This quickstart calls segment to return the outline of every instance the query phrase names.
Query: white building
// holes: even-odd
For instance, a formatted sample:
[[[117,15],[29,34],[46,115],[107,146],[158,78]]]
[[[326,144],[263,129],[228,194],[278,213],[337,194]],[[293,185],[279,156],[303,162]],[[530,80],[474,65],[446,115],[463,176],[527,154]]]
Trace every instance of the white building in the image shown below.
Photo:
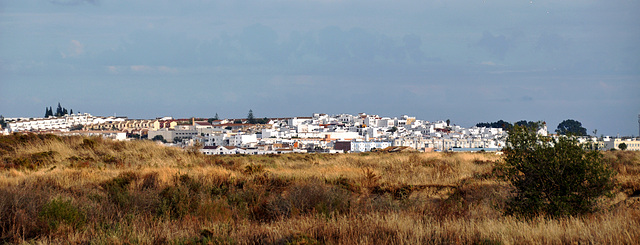
[[[85,126],[89,125],[98,124],[107,120],[110,120],[100,117],[96,117],[86,113],[82,114],[78,113],[79,114],[72,114],[61,117],[35,118],[26,119],[26,118],[15,119],[7,123],[7,128],[9,132],[19,132],[42,131],[69,131],[73,127],[79,125]],[[118,120],[124,121],[123,118]]]
[[[374,149],[383,149],[392,146],[392,142],[387,142],[381,141],[383,142],[371,141],[351,141],[351,152],[368,152]]]

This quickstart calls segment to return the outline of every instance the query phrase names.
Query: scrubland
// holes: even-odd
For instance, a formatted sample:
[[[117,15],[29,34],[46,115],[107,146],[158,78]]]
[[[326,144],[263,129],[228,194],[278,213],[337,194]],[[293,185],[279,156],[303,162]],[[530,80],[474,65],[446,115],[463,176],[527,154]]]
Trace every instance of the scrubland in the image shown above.
[[[60,137],[49,135],[16,134],[0,137],[0,243],[27,243],[50,244],[70,243],[109,244],[439,244],[524,244],[591,243],[637,244],[640,238],[640,154],[636,152],[604,152],[604,160],[616,170],[617,194],[614,198],[601,200],[599,212],[583,216],[554,218],[541,216],[528,219],[504,215],[504,205],[510,194],[510,186],[495,176],[494,165],[501,157],[491,153],[397,153],[327,154],[297,154],[254,156],[205,156],[192,149],[167,148],[150,141],[117,142],[100,138]]]

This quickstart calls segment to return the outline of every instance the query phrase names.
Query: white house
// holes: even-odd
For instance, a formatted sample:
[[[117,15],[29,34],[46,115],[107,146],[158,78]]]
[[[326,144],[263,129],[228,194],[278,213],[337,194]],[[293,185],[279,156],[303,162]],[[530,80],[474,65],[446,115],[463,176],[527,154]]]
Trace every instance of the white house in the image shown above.
[[[367,152],[372,150],[373,149],[383,149],[392,146],[392,142],[380,141],[382,142],[374,141],[351,141],[351,152]]]
[[[236,154],[238,153],[238,149],[236,147],[230,146],[206,146],[199,150],[204,154],[207,155],[223,155]]]

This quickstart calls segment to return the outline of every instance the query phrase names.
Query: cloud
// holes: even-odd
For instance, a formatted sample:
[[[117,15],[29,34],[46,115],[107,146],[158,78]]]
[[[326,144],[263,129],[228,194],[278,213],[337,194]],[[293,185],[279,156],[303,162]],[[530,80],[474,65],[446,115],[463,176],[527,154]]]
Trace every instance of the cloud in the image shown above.
[[[85,53],[83,44],[76,40],[71,40],[69,45],[68,50],[65,54],[65,52],[60,52],[62,58],[73,57],[79,56],[84,54]]]
[[[72,54],[77,55],[85,54],[84,53],[84,45],[78,41],[76,40],[71,40],[72,48]]]
[[[293,31],[286,35],[281,35],[271,27],[259,24],[244,27],[241,32],[236,34],[223,34],[207,39],[198,39],[179,34],[169,35],[158,30],[147,30],[134,33],[116,49],[106,51],[95,58],[105,66],[135,66],[139,65],[177,67],[232,67],[244,69],[248,66],[258,69],[268,69],[291,70],[291,63],[303,70],[315,70],[333,67],[348,69],[344,64],[351,64],[358,67],[374,64],[402,64],[413,63],[418,64],[432,60],[421,50],[423,43],[420,36],[408,34],[397,38],[360,28],[353,28],[346,30],[334,26],[303,33]]]
[[[523,96],[519,99],[521,99],[521,101],[528,102],[530,102],[534,100],[534,98],[530,96]]]
[[[409,35],[405,35],[403,39],[404,43],[404,47],[406,51],[408,56],[414,61],[418,63],[422,62],[425,58],[426,57],[423,51],[421,50],[422,42],[421,38],[419,36],[411,34],[407,34]]]
[[[115,66],[106,66],[105,68],[108,73],[113,74],[141,73],[152,74],[174,74],[178,72],[177,68],[165,66],[152,66],[142,65],[120,66]]]
[[[107,69],[109,73],[116,74],[120,73],[120,68],[119,68],[116,66],[107,66]]]
[[[50,3],[58,5],[64,5],[69,6],[85,4],[99,5],[99,0],[49,0]]]
[[[163,74],[170,73],[176,73],[179,71],[175,68],[164,66],[155,66],[137,65],[133,65],[129,67],[131,71],[135,72],[154,73],[165,73]]]
[[[140,72],[148,72],[154,70],[152,67],[143,65],[132,65],[134,66],[130,66],[131,71]]]
[[[559,35],[555,33],[542,33],[539,37],[536,43],[536,50],[540,50],[551,53],[564,50],[569,47],[569,41],[568,41]]]
[[[177,73],[179,69],[165,66],[160,66],[156,68],[157,70],[158,71],[164,73]]]
[[[484,61],[480,63],[483,65],[492,66],[496,66],[496,63],[495,63],[491,61]]]
[[[482,37],[476,44],[478,46],[482,48],[503,60],[512,44],[510,39],[503,35],[499,35],[495,36],[489,32],[485,30]]]

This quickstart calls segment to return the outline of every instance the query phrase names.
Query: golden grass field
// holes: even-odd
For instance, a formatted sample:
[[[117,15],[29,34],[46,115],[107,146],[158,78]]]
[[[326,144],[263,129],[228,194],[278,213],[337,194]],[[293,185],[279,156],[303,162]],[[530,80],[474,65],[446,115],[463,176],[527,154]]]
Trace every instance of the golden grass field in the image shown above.
[[[510,192],[510,185],[495,177],[492,170],[501,157],[490,153],[397,153],[329,154],[294,154],[271,156],[205,156],[194,151],[165,147],[150,141],[117,142],[100,138],[60,137],[49,135],[22,135],[0,136],[0,243],[71,244],[81,243],[94,244],[469,244],[553,244],[565,243],[637,244],[640,238],[640,152],[604,152],[604,160],[617,171],[618,194],[612,199],[602,199],[599,212],[583,216],[562,218],[539,217],[528,219],[503,215],[503,209]]]

